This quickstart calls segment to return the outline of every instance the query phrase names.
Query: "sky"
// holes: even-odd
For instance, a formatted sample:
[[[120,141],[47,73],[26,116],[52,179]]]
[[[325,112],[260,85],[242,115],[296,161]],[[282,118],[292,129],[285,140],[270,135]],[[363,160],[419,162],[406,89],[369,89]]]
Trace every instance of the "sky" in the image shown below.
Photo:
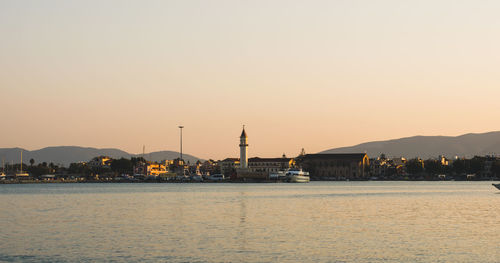
[[[391,0],[300,1],[296,0],[126,1],[58,1],[0,0],[0,147],[20,147],[33,150],[49,146],[71,145],[102,148],[117,148],[133,153],[141,153],[144,144],[147,152],[163,150],[179,150],[179,125],[183,125],[183,151],[201,158],[220,159],[239,156],[239,135],[244,124],[249,138],[249,156],[272,157],[298,155],[303,147],[307,154],[372,141],[422,135],[445,135],[450,136],[499,130],[500,66],[500,1],[423,0],[419,1]]]

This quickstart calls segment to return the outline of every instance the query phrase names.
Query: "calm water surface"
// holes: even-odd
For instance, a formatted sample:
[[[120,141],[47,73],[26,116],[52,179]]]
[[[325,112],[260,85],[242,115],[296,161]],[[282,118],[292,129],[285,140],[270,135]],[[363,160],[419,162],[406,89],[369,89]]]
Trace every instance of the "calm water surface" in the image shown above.
[[[313,182],[309,184],[56,184],[0,185],[0,261],[29,262],[155,262],[162,261],[179,262],[500,262],[500,193],[488,182]]]

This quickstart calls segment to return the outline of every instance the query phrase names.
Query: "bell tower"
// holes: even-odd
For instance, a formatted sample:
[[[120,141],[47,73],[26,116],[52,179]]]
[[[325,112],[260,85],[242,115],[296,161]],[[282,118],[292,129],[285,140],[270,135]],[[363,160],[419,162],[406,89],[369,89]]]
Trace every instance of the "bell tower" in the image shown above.
[[[248,168],[248,159],[247,155],[248,145],[247,140],[248,138],[245,131],[245,127],[243,124],[243,129],[240,138],[240,145],[239,143],[240,149],[240,168],[244,169]]]

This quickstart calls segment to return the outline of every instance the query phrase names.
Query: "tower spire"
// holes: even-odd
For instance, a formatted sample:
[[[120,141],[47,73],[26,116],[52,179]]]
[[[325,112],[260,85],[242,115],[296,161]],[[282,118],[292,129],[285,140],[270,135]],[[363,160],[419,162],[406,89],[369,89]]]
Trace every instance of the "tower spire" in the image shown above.
[[[240,138],[244,138],[245,137],[246,139],[247,136],[245,130],[245,125],[243,125],[243,128]]]

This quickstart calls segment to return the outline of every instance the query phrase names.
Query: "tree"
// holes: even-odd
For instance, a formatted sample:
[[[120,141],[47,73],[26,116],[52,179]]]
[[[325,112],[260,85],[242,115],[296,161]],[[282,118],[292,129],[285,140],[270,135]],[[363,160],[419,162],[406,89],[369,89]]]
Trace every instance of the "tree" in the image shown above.
[[[420,173],[424,171],[424,167],[423,163],[420,159],[416,158],[414,159],[412,159],[408,160],[406,164],[407,170],[410,174],[416,174]]]
[[[464,159],[456,159],[453,163],[453,168],[454,172],[458,174],[459,175],[465,174],[466,172],[466,160]]]
[[[133,168],[133,165],[131,160],[123,158],[119,159],[117,159],[112,161],[111,164],[111,169],[113,172],[122,173],[131,173]]]
[[[80,174],[87,175],[91,173],[90,167],[88,165],[81,163],[71,163],[68,169],[68,172],[71,174]],[[53,169],[52,167],[51,169]]]
[[[32,158],[31,157],[30,161],[29,161],[31,166],[33,166],[33,165],[35,162],[36,161]]]
[[[441,174],[444,172],[444,168],[440,161],[436,160],[427,160],[424,162],[425,170],[429,175]]]
[[[470,160],[469,171],[467,172],[472,173],[479,173],[484,167],[485,162],[485,158],[483,157],[476,156],[471,159]]]
[[[131,160],[132,165],[135,166],[140,163],[146,163],[146,160],[142,157],[132,157]]]
[[[492,173],[496,175],[497,177],[500,176],[500,160],[495,160],[492,165],[491,169]]]

